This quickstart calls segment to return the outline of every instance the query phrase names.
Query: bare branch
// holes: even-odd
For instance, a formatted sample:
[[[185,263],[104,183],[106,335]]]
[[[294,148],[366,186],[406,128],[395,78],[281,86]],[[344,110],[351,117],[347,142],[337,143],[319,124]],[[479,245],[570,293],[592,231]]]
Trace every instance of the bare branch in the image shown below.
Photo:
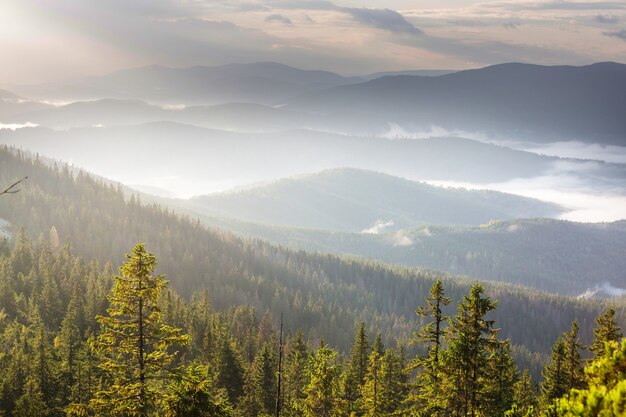
[[[16,187],[25,180],[29,177],[25,177],[21,179],[12,184],[7,188],[3,191],[0,192],[0,196],[6,194],[15,194],[22,190],[14,187]]]

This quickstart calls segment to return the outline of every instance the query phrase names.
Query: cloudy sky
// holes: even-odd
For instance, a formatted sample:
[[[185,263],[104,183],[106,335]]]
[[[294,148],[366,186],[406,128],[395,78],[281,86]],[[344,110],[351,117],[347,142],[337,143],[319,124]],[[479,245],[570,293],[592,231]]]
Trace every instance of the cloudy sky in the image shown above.
[[[585,64],[598,61],[626,62],[626,0],[595,1],[543,0],[331,0],[1,0],[0,5],[0,85],[28,84],[66,80],[155,63],[170,66],[214,65],[235,62],[276,61],[303,68],[319,68],[351,75],[402,69],[462,69],[513,61],[547,64]]]

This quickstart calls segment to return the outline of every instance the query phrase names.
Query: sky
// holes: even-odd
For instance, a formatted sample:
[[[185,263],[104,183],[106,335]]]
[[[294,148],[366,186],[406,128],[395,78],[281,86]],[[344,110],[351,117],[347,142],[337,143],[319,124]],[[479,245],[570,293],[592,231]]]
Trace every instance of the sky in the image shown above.
[[[497,63],[516,61],[552,65],[559,64],[580,65],[601,61],[626,62],[626,0],[580,1],[552,0],[330,0],[1,0],[0,8],[0,85],[4,86],[67,81],[133,67],[155,64],[177,67],[200,65],[217,65],[235,62],[275,61],[306,69],[324,69],[348,75],[360,75],[382,71],[413,69],[457,69],[474,68]]]

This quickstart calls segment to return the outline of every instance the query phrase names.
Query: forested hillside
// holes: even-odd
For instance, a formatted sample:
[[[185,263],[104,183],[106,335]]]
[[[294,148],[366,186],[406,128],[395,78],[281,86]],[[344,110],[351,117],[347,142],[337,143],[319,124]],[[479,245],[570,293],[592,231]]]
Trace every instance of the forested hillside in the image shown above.
[[[67,167],[51,168],[26,156],[4,149],[0,153],[2,183],[28,175],[22,192],[0,200],[0,216],[14,224],[16,231],[22,226],[31,237],[48,236],[53,227],[61,243],[68,240],[76,253],[88,259],[97,258],[101,263],[115,262],[138,241],[146,242],[160,259],[158,271],[167,274],[174,288],[186,297],[204,289],[208,290],[213,304],[218,311],[245,303],[261,311],[270,310],[274,316],[284,311],[286,329],[303,328],[312,339],[321,337],[343,350],[347,348],[356,325],[363,320],[372,329],[382,332],[384,340],[404,339],[415,325],[415,308],[439,274],[422,270],[398,268],[335,256],[292,251],[256,240],[241,240],[227,233],[208,230],[196,220],[179,217],[167,210],[154,206],[144,206],[135,198],[125,199],[122,190],[103,183],[84,173],[71,174]],[[499,301],[499,307],[492,315],[502,328],[501,337],[510,338],[514,346],[523,346],[528,363],[533,352],[547,354],[553,341],[575,318],[580,322],[582,338],[590,340],[592,320],[607,306],[602,301],[580,301],[539,293],[528,289],[493,283],[486,286],[488,294]],[[456,301],[469,290],[472,280],[444,276],[448,294]],[[621,321],[625,316],[624,305],[620,305],[617,313]]]
[[[201,214],[197,212],[204,223],[225,228],[245,237],[255,237],[296,249],[354,255],[400,265],[427,267],[456,274],[473,276],[488,280],[508,282],[564,295],[575,296],[594,286],[609,284],[617,290],[626,288],[626,279],[623,272],[626,267],[626,223],[622,221],[607,223],[581,223],[550,219],[521,219],[489,222],[480,226],[426,225],[388,232],[384,227],[377,233],[352,233],[288,227],[274,227]],[[181,204],[173,201],[174,207]]]
[[[460,300],[456,313],[447,307],[451,302],[441,281],[435,281],[417,311],[423,322],[409,338],[422,347],[420,356],[407,353],[406,347],[382,339],[380,333],[369,333],[363,323],[356,329],[350,352],[339,355],[334,346],[300,331],[283,333],[268,311],[261,319],[252,307],[240,306],[216,312],[206,291],[186,301],[167,288],[168,282],[154,272],[158,259],[141,244],[134,246],[116,275],[111,263],[103,266],[72,255],[70,244],[60,245],[58,233],[54,230],[34,243],[20,233],[12,250],[4,240],[0,248],[0,339],[3,349],[0,359],[0,414],[16,417],[97,416],[161,416],[256,417],[276,414],[280,416],[412,416],[425,411],[445,415],[483,413],[494,415],[528,416],[586,407],[614,411],[614,417],[624,410],[619,398],[623,385],[620,374],[626,354],[626,344],[618,345],[622,333],[611,308],[596,319],[592,349],[594,359],[584,376],[578,321],[556,338],[550,359],[544,367],[540,396],[527,371],[521,373],[513,359],[514,350],[498,329],[499,323],[490,319],[498,304],[476,283]],[[583,401],[586,397],[600,398],[592,405]]]
[[[240,190],[192,198],[188,202],[187,206],[201,213],[263,224],[357,232],[372,229],[371,234],[424,224],[455,224],[478,225],[497,219],[503,219],[557,216],[562,210],[558,206],[537,200],[491,191],[475,191],[438,187],[371,171],[343,168],[273,182]]]

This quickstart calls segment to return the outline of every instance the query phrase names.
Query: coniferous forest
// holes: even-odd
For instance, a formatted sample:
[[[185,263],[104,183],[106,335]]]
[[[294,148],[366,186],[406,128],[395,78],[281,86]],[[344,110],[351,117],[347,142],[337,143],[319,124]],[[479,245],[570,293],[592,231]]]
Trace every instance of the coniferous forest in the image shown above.
[[[0,0],[0,417],[626,417],[626,42],[626,0]]]
[[[626,344],[621,341],[625,307],[619,299],[586,301],[554,296],[504,284],[482,283],[428,271],[395,268],[354,259],[292,251],[257,241],[243,241],[153,205],[142,204],[138,197],[89,175],[9,149],[1,150],[2,180],[29,175],[18,193],[0,197],[1,216],[14,224],[12,239],[3,239],[0,248],[1,413],[7,416],[395,416],[535,416],[624,415]]]

